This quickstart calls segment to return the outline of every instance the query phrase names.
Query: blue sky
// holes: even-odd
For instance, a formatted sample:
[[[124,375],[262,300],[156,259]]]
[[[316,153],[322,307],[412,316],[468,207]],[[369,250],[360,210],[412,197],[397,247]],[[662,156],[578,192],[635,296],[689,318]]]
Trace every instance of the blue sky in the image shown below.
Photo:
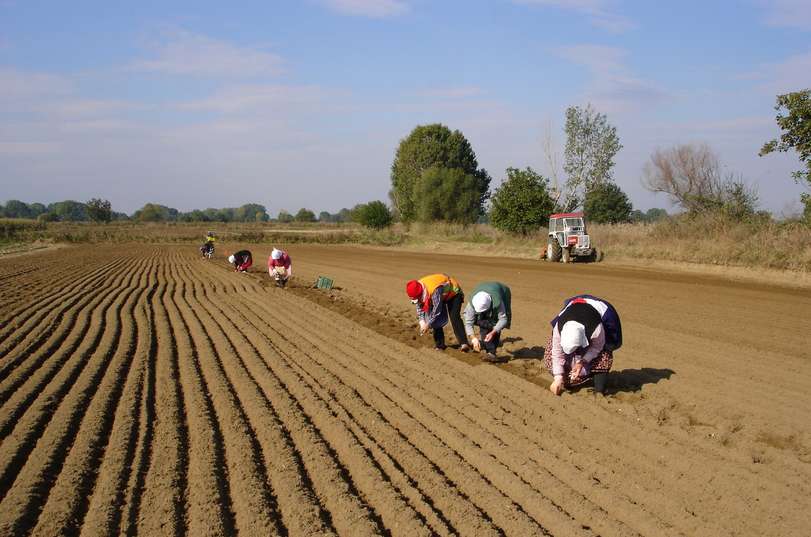
[[[795,154],[757,157],[761,144],[777,134],[773,107],[776,94],[811,87],[811,4],[808,0],[669,2],[606,0],[332,0],[212,2],[48,2],[32,0],[0,0],[0,200],[51,201],[97,197],[110,199],[115,209],[131,212],[151,200],[184,210],[262,202],[273,213],[301,208],[332,211],[373,199],[387,199],[390,166],[397,144],[417,124],[440,122],[463,131],[497,185],[508,166],[531,166],[553,177],[547,153],[563,153],[562,119],[566,106],[592,104],[616,126],[624,147],[617,158],[616,179],[638,208],[669,207],[667,200],[641,188],[642,169],[654,148],[704,141],[717,151],[725,167],[758,188],[762,205],[781,215],[797,211],[800,189],[789,176],[800,164]]]

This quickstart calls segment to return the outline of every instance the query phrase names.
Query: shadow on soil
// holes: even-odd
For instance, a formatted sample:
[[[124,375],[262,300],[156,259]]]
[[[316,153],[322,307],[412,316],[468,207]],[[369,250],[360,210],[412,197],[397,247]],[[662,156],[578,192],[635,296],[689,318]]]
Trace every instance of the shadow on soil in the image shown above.
[[[675,374],[675,371],[666,368],[662,369],[656,368],[642,368],[640,369],[625,369],[618,371],[610,371],[608,380],[606,394],[611,394],[625,392],[635,392],[640,391],[643,386],[647,384],[655,384],[662,380],[668,380],[671,376]]]

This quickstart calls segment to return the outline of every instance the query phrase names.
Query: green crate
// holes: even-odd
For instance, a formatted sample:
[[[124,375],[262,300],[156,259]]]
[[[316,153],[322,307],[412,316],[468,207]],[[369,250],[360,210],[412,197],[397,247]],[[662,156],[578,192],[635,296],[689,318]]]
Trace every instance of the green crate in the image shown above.
[[[319,289],[328,289],[326,290],[332,289],[333,285],[333,279],[323,276],[318,276],[315,287]]]

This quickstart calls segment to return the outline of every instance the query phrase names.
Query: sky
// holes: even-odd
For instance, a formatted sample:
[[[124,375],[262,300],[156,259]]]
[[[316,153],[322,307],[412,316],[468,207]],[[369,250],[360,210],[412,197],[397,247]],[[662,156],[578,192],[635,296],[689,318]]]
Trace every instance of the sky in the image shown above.
[[[811,87],[811,0],[766,0],[657,2],[614,0],[245,0],[238,2],[141,0],[137,2],[0,0],[0,199],[45,202],[109,198],[115,210],[130,213],[150,201],[184,210],[261,203],[273,214],[303,208],[331,211],[376,199],[388,200],[391,164],[398,144],[416,125],[439,122],[464,133],[497,187],[507,167],[532,167],[549,177],[561,176],[564,111],[569,106],[590,104],[616,126],[623,148],[616,157],[615,179],[637,208],[672,207],[665,197],[642,188],[642,171],[653,150],[686,143],[707,143],[717,152],[726,172],[734,173],[758,190],[762,207],[784,216],[798,211],[801,189],[789,175],[801,166],[795,153],[757,157],[762,143],[778,135],[774,112],[775,95]]]

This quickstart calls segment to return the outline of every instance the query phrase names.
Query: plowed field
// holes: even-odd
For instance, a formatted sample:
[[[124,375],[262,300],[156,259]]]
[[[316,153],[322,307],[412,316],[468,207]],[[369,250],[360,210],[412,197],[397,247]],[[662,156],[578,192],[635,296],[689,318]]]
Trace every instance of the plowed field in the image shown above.
[[[291,250],[300,284],[284,291],[271,287],[261,273],[267,251],[257,248],[254,274],[235,274],[220,260],[198,260],[194,248],[127,245],[68,248],[0,260],[0,535],[326,535],[805,536],[811,532],[811,365],[808,351],[811,292],[600,266],[551,266],[532,262],[309,246]],[[456,274],[468,289],[481,279],[501,279],[513,287],[516,318],[504,349],[514,358],[505,366],[481,365],[468,354],[428,351],[405,323],[414,322],[401,288],[405,280],[435,270]],[[617,353],[608,396],[599,398],[586,389],[556,397],[546,391],[539,361],[552,318],[564,297],[583,290],[608,297],[622,314],[626,345]],[[340,288],[330,293],[308,290],[302,283],[319,273],[333,276]]]

